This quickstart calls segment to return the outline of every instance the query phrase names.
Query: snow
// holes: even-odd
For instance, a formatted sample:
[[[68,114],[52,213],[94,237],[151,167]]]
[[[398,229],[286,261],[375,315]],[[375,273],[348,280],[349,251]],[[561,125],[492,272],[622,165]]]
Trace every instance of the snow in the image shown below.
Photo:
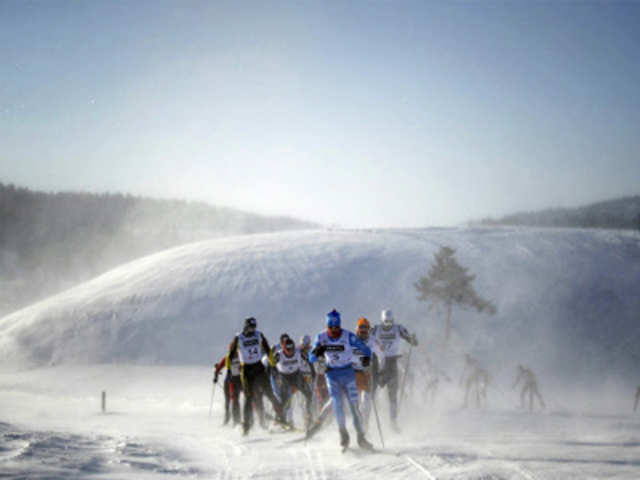
[[[308,231],[234,237],[190,244],[132,262],[73,289],[0,319],[0,468],[3,478],[297,478],[573,479],[592,478],[636,479],[640,477],[640,418],[631,414],[640,348],[639,306],[640,236],[632,232],[493,228],[410,230]],[[286,331],[295,337],[322,330],[324,313],[334,307],[341,311],[347,327],[363,314],[376,323],[381,309],[392,308],[397,320],[419,335],[420,345],[413,353],[412,364],[419,366],[427,353],[453,380],[442,384],[434,405],[420,399],[423,378],[418,372],[401,413],[402,434],[394,434],[388,427],[388,406],[383,394],[377,397],[386,447],[381,454],[339,453],[337,428],[332,424],[307,443],[290,443],[299,433],[270,433],[257,428],[246,438],[230,427],[222,427],[222,391],[215,392],[212,418],[208,419],[212,364],[219,359],[244,317],[254,314],[269,340]],[[458,261],[476,275],[475,286],[479,294],[494,301],[499,310],[494,317],[454,309],[454,339],[447,349],[442,346],[443,319],[416,300],[412,284],[428,270],[433,255],[443,244],[455,248]],[[487,408],[460,410],[462,392],[458,384],[463,353],[472,353],[492,374]],[[511,389],[517,363],[526,363],[537,373],[548,408],[531,414],[518,409],[518,392]],[[107,412],[100,413],[100,392],[107,391]],[[381,442],[372,421],[369,437],[378,448]]]
[[[79,366],[64,366],[0,375],[0,408],[6,420],[0,424],[0,468],[6,478],[294,478],[358,479],[375,478],[500,479],[572,479],[595,478],[636,479],[640,470],[640,418],[626,415],[572,414],[553,412],[531,414],[513,409],[491,409],[487,411],[461,411],[441,405],[454,400],[455,386],[444,392],[445,400],[438,406],[421,410],[417,416],[406,410],[401,420],[405,428],[400,436],[389,431],[384,401],[379,397],[379,407],[385,438],[385,453],[370,455],[355,452],[339,454],[337,429],[332,424],[307,443],[290,443],[299,433],[270,434],[257,428],[245,439],[238,430],[220,426],[223,410],[221,390],[215,393],[212,418],[207,418],[211,393],[210,372],[207,367],[130,366]],[[107,391],[107,413],[100,413],[100,391]],[[377,448],[381,444],[373,424],[370,436]]]

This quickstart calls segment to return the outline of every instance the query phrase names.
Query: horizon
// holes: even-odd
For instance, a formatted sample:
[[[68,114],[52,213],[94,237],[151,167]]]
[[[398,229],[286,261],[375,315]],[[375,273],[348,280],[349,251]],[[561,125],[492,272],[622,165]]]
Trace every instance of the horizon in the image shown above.
[[[58,194],[67,193],[71,194],[116,195],[131,196],[142,200],[165,201],[176,201],[188,203],[201,204],[211,207],[231,210],[246,214],[262,215],[268,218],[289,218],[296,221],[316,224],[322,228],[366,229],[370,228],[385,229],[409,229],[457,227],[485,220],[499,220],[503,218],[522,214],[539,213],[551,210],[576,209],[589,207],[593,205],[631,198],[640,197],[640,193],[611,197],[577,205],[565,206],[554,206],[550,205],[536,210],[523,210],[507,212],[499,217],[470,218],[454,225],[421,225],[401,227],[389,226],[362,226],[352,227],[335,224],[326,225],[319,222],[314,219],[297,217],[286,214],[270,213],[265,214],[253,211],[246,210],[233,206],[221,204],[215,204],[205,200],[172,197],[150,196],[121,191],[99,191],[77,190],[36,190],[26,186],[0,180],[0,185],[12,186],[18,189],[27,189],[33,193]]]
[[[10,0],[0,3],[0,142],[5,146],[0,162],[0,179],[38,191],[126,192],[136,196],[194,201],[270,216],[284,216],[348,228],[452,226],[487,217],[499,218],[514,212],[574,207],[636,194],[640,173],[638,128],[640,121],[639,3],[611,2],[550,3],[369,1],[356,3],[270,2],[188,2],[158,1],[77,3],[65,0],[29,3]]]

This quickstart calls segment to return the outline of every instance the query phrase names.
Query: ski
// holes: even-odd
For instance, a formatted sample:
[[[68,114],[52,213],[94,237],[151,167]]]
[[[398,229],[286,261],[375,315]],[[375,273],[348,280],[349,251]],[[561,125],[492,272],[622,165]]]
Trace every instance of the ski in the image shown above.
[[[345,447],[341,447],[341,453],[346,454],[344,453],[349,453],[353,454],[357,456],[364,456],[372,454],[387,453],[383,450],[375,449],[376,448],[371,449],[357,448]]]

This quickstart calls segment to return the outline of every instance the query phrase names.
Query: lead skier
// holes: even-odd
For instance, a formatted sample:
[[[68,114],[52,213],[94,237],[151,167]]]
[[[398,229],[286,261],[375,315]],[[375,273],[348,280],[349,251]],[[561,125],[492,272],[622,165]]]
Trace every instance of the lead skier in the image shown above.
[[[366,440],[361,417],[358,406],[358,391],[352,363],[353,352],[355,347],[363,353],[363,365],[368,366],[371,356],[371,350],[354,333],[341,328],[341,318],[339,313],[334,309],[326,315],[327,329],[317,335],[312,351],[309,357],[311,363],[317,362],[319,357],[324,357],[327,365],[327,371],[325,375],[332,401],[334,412],[340,433],[340,443],[344,452],[348,448],[350,439],[347,431],[342,394],[346,396],[353,419],[353,423],[357,433],[357,440],[360,447],[367,450],[372,450],[373,446]]]

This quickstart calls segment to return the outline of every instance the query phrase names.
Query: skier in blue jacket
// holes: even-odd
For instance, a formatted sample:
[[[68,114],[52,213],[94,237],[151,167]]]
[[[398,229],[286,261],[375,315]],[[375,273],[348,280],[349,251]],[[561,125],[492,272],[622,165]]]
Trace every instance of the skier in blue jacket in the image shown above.
[[[363,364],[368,363],[371,357],[371,349],[352,332],[342,329],[340,314],[334,309],[326,315],[327,330],[318,334],[308,360],[313,364],[320,357],[324,356],[327,366],[327,371],[325,375],[332,401],[335,416],[340,430],[341,444],[343,451],[349,446],[349,436],[347,430],[342,396],[343,392],[347,399],[357,434],[357,441],[361,448],[371,450],[373,446],[366,440],[361,417],[358,406],[358,391],[352,361],[353,350],[357,349],[364,354]]]

